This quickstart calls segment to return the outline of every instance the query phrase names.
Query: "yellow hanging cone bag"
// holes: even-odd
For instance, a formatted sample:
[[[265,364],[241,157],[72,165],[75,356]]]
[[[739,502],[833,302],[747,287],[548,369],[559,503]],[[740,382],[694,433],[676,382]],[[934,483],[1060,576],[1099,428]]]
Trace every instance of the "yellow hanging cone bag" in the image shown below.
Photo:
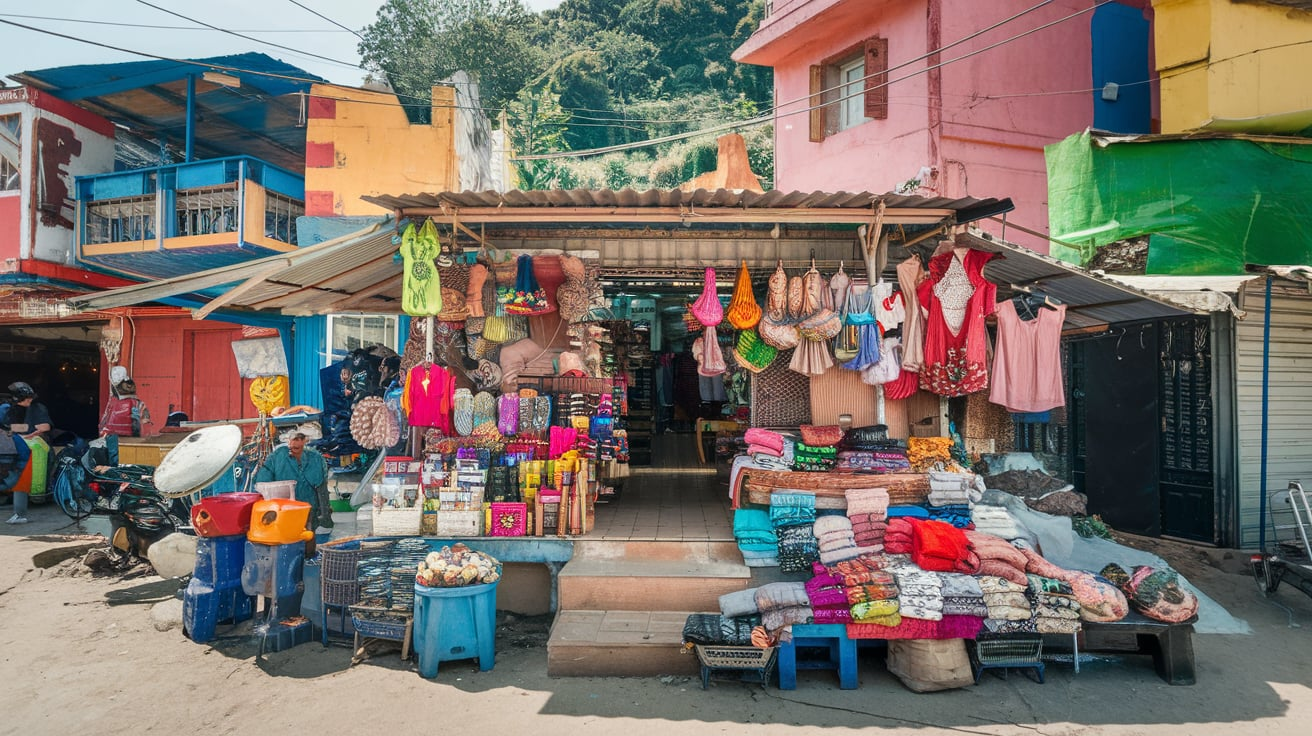
[[[734,289],[728,309],[727,317],[732,326],[739,330],[747,330],[757,326],[762,316],[762,311],[755,299],[752,287],[751,278],[745,260],[743,260],[736,280]]]

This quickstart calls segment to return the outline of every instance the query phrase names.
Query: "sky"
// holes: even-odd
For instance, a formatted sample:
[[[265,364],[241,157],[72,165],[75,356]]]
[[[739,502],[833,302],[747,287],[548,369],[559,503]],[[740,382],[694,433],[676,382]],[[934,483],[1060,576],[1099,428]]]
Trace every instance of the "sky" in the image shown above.
[[[33,2],[0,1],[0,21],[10,21],[118,47],[173,58],[198,58],[259,51],[338,84],[360,85],[365,73],[358,68],[357,37],[287,0],[145,0],[151,4],[218,27],[344,63],[309,57],[209,29],[144,4],[138,0],[44,0]],[[139,61],[147,58],[52,36],[0,23],[0,79],[0,86],[14,83],[6,77],[17,72],[62,66]],[[384,0],[296,0],[341,25],[358,30],[371,23]],[[556,7],[562,0],[524,0],[534,10]],[[89,20],[110,23],[167,26],[172,28],[147,28],[74,22]]]

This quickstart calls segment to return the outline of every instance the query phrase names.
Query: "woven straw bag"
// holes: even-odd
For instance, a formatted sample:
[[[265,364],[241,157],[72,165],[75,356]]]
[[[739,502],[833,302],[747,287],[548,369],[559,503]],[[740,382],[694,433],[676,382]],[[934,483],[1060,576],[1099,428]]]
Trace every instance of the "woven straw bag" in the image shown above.
[[[797,328],[790,319],[788,307],[788,298],[789,280],[781,261],[768,281],[767,302],[765,313],[757,326],[761,339],[769,345],[780,350],[787,350],[797,346],[800,338]],[[799,301],[800,306],[800,281],[798,281]]]

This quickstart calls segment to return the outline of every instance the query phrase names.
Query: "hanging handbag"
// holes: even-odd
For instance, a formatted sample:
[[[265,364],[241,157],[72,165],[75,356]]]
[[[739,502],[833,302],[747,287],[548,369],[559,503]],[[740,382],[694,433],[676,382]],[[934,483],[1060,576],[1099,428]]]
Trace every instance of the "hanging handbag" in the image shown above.
[[[845,290],[845,302],[843,308],[843,325],[839,335],[835,339],[833,352],[836,360],[844,363],[857,358],[860,353],[861,343],[861,319],[869,317],[868,311],[863,310],[858,295],[857,287],[849,287]]]
[[[727,368],[722,351],[718,343],[718,338],[715,326],[707,326],[703,335],[695,340],[693,346],[693,352],[698,364],[698,375],[710,377],[718,376],[726,372]]]
[[[517,258],[517,274],[514,289],[509,299],[503,301],[506,313],[514,315],[532,315],[543,314],[552,310],[544,291],[539,285],[534,272],[533,257],[526,254]]]
[[[788,296],[789,280],[780,260],[776,269],[768,281],[767,301],[766,310],[757,328],[763,342],[779,350],[786,350],[796,347],[800,339],[796,325],[792,323],[788,311]],[[800,298],[800,280],[798,284]]]
[[[442,309],[437,316],[439,320],[451,322],[464,322],[471,314],[467,304],[467,292],[470,281],[470,268],[462,262],[458,261],[447,267],[440,267],[438,271],[441,282]]]
[[[763,341],[756,331],[748,329],[740,332],[735,349],[732,351],[736,364],[753,373],[759,373],[770,365],[777,356],[777,349]]]
[[[758,324],[762,316],[762,310],[756,301],[752,288],[751,277],[745,260],[743,259],[737,278],[726,316],[733,327],[739,330],[749,330]]]
[[[823,306],[823,295],[827,289],[820,274],[813,265],[802,280],[802,305],[801,312],[804,316],[798,324],[798,331],[803,339],[815,342],[819,342],[835,338],[842,329],[842,320],[838,312]],[[790,283],[790,301],[792,295]]]
[[[701,324],[707,327],[717,326],[723,319],[723,309],[716,292],[716,274],[713,268],[707,267],[704,273],[704,284],[702,293],[692,306],[692,312]]]

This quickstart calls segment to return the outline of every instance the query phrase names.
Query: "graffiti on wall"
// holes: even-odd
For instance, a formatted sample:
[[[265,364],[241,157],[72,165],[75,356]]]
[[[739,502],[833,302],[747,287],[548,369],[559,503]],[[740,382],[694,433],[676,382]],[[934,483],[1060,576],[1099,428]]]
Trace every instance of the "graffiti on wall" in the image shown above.
[[[12,114],[0,115],[0,192],[20,191],[21,185],[21,114]]]
[[[73,159],[81,154],[82,144],[71,128],[54,122],[46,118],[39,118],[36,123],[36,141],[38,157],[37,206],[43,224],[49,227],[57,226],[73,229],[75,214],[72,187],[73,178],[67,169]]]

